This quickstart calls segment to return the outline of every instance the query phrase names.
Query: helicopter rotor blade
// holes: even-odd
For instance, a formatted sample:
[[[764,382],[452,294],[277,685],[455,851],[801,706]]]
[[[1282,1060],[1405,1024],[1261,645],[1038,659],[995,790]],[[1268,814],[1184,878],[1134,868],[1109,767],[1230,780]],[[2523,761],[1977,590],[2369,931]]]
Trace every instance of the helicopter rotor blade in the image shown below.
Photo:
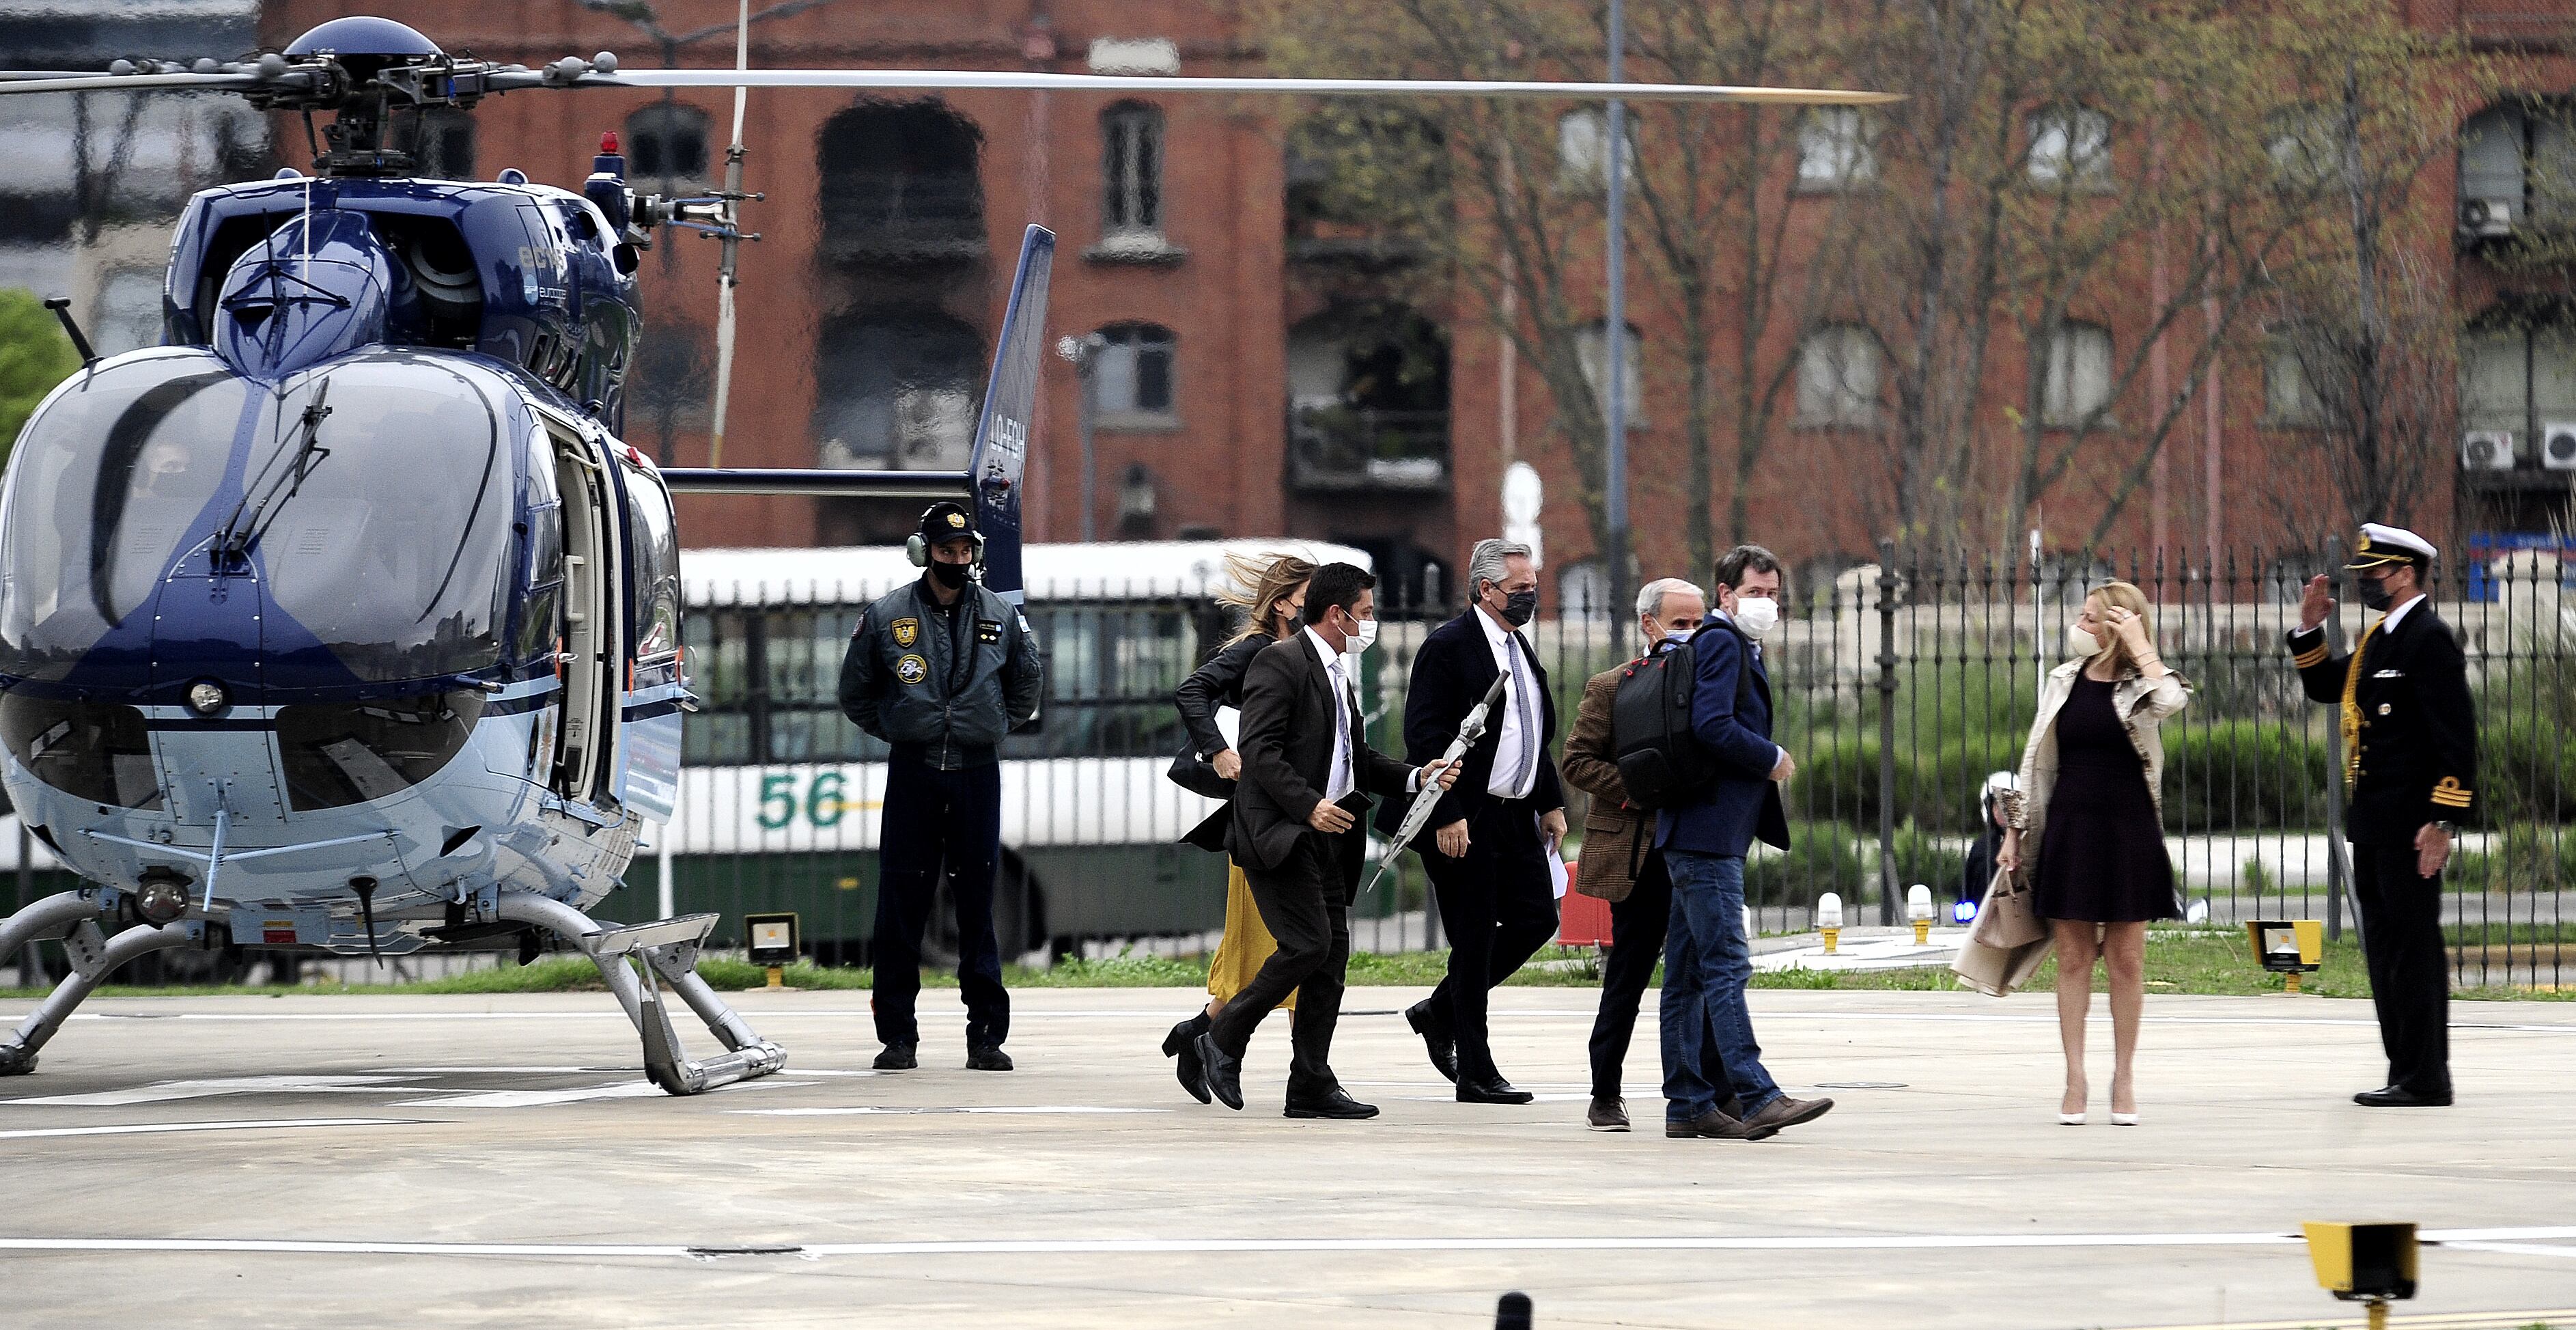
[[[987,89],[1117,93],[1197,92],[1369,96],[1460,96],[1575,100],[1688,101],[1774,105],[1871,105],[1903,101],[1903,95],[1871,91],[1716,85],[1519,81],[1123,76],[1004,71],[839,70],[761,70],[682,69],[589,73],[571,81],[571,86],[636,88],[753,87],[913,90]]]
[[[273,81],[256,74],[81,74],[77,75],[45,73],[37,76],[0,76],[0,95],[113,90],[202,91],[243,91],[274,85]]]
[[[730,381],[736,350],[737,318],[736,297],[744,162],[747,152],[743,139],[747,84],[734,84],[732,131],[728,152],[721,215],[716,377],[710,433],[709,468],[721,468],[730,396]],[[747,73],[749,0],[739,0],[735,75]]]

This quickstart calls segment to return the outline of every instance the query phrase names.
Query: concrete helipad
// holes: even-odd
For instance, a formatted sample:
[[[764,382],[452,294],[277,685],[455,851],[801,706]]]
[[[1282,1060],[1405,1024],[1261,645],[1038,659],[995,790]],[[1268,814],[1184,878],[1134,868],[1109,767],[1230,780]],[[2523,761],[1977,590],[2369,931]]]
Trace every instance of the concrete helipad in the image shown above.
[[[1015,1074],[965,1072],[954,992],[928,994],[924,1069],[876,1076],[863,994],[747,994],[746,1014],[791,1051],[790,1070],[771,1081],[679,1101],[642,1089],[629,1030],[601,995],[97,1001],[61,1035],[34,1076],[0,1083],[0,1325],[398,1325],[1489,1326],[1501,1290],[1528,1290],[1542,1326],[1805,1327],[2113,1327],[2352,1323],[2314,1284],[2292,1232],[2303,1218],[2411,1218],[2443,1240],[2425,1254],[2420,1325],[2576,1325],[2576,1153],[2566,1101],[2576,1086],[2576,1004],[2455,1004],[2459,1108],[2375,1113],[2347,1102],[2379,1069],[2367,1006],[2319,999],[2150,999],[2139,1129],[2054,1126],[2059,1061],[2048,997],[1764,991],[1753,1000],[1772,1067],[1802,1095],[1828,1085],[1841,1106],[1823,1121],[1763,1144],[1664,1140],[1654,1093],[1652,1001],[1630,1060],[1634,1135],[1589,1134],[1580,1127],[1591,989],[1510,989],[1495,1001],[1500,1063],[1541,1101],[1519,1109],[1455,1105],[1395,1013],[1419,991],[1354,989],[1336,1060],[1352,1091],[1386,1106],[1374,1123],[1291,1123],[1278,1116],[1287,1026],[1264,1030],[1244,1114],[1188,1102],[1154,1047],[1190,994],[1132,989],[1016,993]]]

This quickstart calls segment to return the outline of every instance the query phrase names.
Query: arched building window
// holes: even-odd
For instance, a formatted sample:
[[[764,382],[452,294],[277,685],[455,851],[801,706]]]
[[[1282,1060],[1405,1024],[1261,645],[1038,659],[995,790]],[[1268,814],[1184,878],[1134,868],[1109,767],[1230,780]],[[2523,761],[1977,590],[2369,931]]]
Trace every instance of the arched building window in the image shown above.
[[[1124,322],[1107,325],[1097,331],[1103,343],[1095,359],[1092,378],[1097,422],[1107,427],[1165,425],[1177,420],[1175,385],[1175,337],[1169,329],[1152,323]]]
[[[694,182],[706,180],[709,161],[709,118],[702,109],[675,101],[652,104],[638,110],[626,118],[624,144],[630,177],[661,182]]]
[[[2067,321],[2052,329],[2046,345],[2046,376],[2043,387],[2043,421],[2051,427],[2069,427],[2083,423],[2108,406],[2112,393],[2113,343],[2108,329],[2091,323]]]
[[[824,255],[836,262],[872,265],[909,265],[966,262],[982,257],[987,249],[979,172],[980,134],[972,123],[936,99],[897,104],[869,100],[833,115],[819,134],[818,155]]]
[[[821,466],[838,468],[965,470],[976,423],[976,387],[986,351],[973,327],[939,309],[914,306],[876,306],[843,313],[825,320],[820,336],[816,372],[818,394],[813,424]]]

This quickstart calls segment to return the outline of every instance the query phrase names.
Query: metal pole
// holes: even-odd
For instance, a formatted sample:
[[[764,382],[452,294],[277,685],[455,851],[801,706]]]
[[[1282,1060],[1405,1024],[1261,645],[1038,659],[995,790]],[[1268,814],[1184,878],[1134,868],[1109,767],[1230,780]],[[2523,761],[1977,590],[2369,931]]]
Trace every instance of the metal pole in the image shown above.
[[[1094,543],[1096,536],[1096,465],[1094,439],[1097,358],[1107,342],[1098,332],[1080,336],[1064,335],[1057,343],[1057,354],[1074,365],[1079,385],[1078,432],[1080,441],[1079,514],[1078,532],[1082,544]]]
[[[1878,689],[1881,701],[1879,765],[1880,925],[1894,926],[1897,868],[1895,856],[1895,803],[1896,797],[1894,700],[1897,689],[1894,643],[1897,581],[1893,568],[1895,541],[1883,538],[1879,544],[1880,570],[1878,579],[1880,632]]]
[[[2339,708],[2328,728],[2329,768],[2327,786],[2327,817],[2329,897],[2327,908],[2327,936],[2339,940],[2343,932],[2347,883],[2343,847],[2346,826],[2345,787],[2346,756],[2343,743],[2341,714]],[[2329,652],[2343,649],[2340,615],[2341,601],[2347,579],[2341,574],[2340,538],[2330,538],[2326,545],[2327,565],[2338,604],[2329,612],[2324,626]]]
[[[1609,643],[1613,659],[1625,657],[1626,616],[1616,611],[1628,601],[1628,528],[1625,385],[1624,160],[1626,140],[1624,102],[1615,98],[1608,101],[1606,116],[1606,220],[1607,306],[1605,320],[1603,381],[1605,408],[1605,514],[1604,585],[1608,588],[1611,607]],[[1624,41],[1624,0],[1609,0],[1607,82],[1621,82]]]
[[[17,838],[18,862],[16,877],[16,909],[24,910],[33,900],[32,866],[33,840],[23,814],[19,817]],[[20,960],[20,986],[31,989],[42,987],[44,980],[37,943],[31,939],[23,946]]]

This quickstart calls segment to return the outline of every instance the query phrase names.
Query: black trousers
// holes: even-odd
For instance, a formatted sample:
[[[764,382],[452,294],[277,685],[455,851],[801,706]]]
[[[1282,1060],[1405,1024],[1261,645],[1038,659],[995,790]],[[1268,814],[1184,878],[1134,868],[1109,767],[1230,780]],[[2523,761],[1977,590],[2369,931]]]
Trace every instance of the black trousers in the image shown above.
[[[1428,842],[1419,845],[1451,947],[1447,973],[1429,1000],[1427,1009],[1439,1032],[1455,1041],[1461,1079],[1498,1076],[1491,1053],[1487,1024],[1488,992],[1513,974],[1558,931],[1558,915],[1543,844],[1536,823],[1538,811],[1530,800],[1487,798],[1469,819],[1470,846],[1465,857],[1449,858]]]
[[[1279,945],[1251,981],[1230,1000],[1211,1024],[1210,1037],[1227,1055],[1242,1059],[1258,1026],[1291,992],[1296,995],[1287,1096],[1291,1102],[1321,1098],[1339,1087],[1328,1061],[1343,999],[1351,942],[1349,910],[1365,850],[1365,807],[1352,830],[1334,837],[1310,830],[1300,837],[1295,851],[1275,869],[1243,865],[1248,886],[1262,919]]]
[[[1589,1043],[1592,1096],[1602,1101],[1622,1098],[1623,1068],[1643,996],[1663,955],[1670,921],[1672,889],[1660,852],[1648,852],[1628,896],[1611,904],[1612,939],[1604,957],[1601,999]],[[1714,1035],[1705,1031],[1701,1040],[1703,1076],[1712,1086],[1727,1086]]]
[[[967,1041],[970,1047],[1001,1044],[1008,1035],[1009,1011],[993,917],[993,895],[999,847],[1000,789],[998,764],[953,771],[936,771],[914,750],[898,747],[890,758],[883,809],[877,906],[873,941],[873,1016],[880,1043],[919,1043],[916,1015],[921,944],[944,872],[957,915],[961,993],[968,1012]]]
[[[2423,1096],[2442,1097],[2451,1094],[2447,1039],[2448,957],[2442,930],[2440,879],[2417,874],[2417,852],[2411,842],[2353,843],[2354,889],[2361,913],[2365,955],[2383,1046],[2389,1062],[2389,1084]]]

